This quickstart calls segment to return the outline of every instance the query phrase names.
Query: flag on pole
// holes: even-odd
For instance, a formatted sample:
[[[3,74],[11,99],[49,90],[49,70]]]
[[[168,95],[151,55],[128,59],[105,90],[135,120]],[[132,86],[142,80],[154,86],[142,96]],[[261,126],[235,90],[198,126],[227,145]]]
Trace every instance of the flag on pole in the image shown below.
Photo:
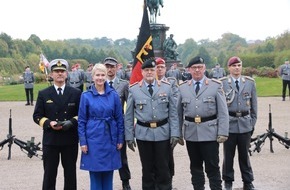
[[[148,60],[149,59],[154,59],[154,52],[153,48],[152,37],[150,29],[149,19],[147,10],[146,1],[144,1],[143,14],[143,16],[139,33],[136,46],[134,60],[131,77],[130,78],[130,84],[141,81],[142,80],[141,67],[144,61]]]
[[[39,69],[40,67],[41,72],[47,74],[45,75],[49,74],[47,72],[47,67],[49,66],[49,62],[45,56],[41,53],[40,56]]]

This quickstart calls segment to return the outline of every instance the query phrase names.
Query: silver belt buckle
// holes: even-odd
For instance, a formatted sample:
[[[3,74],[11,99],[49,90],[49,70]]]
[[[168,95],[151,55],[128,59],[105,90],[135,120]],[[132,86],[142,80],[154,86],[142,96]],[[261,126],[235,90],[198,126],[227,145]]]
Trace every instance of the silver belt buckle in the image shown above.
[[[157,123],[156,122],[152,122],[151,124],[150,122],[150,127],[152,128],[156,128],[157,127]]]
[[[242,117],[242,113],[240,112],[236,112],[236,117]]]
[[[197,115],[197,116],[194,117],[194,122],[199,124],[200,122],[201,124],[201,117]]]

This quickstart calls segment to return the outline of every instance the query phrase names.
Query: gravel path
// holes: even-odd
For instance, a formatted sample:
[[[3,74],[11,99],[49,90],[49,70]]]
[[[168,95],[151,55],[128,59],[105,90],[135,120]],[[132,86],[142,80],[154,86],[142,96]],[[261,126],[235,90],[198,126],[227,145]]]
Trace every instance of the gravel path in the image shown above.
[[[251,161],[254,172],[255,179],[254,184],[257,189],[262,190],[290,190],[290,150],[287,149],[274,138],[273,145],[274,153],[271,153],[269,146],[270,142],[267,138],[260,153],[254,152],[251,157]],[[43,172],[41,160],[35,157],[29,158],[23,153],[17,145],[13,144],[11,160],[7,160],[8,148],[6,144],[0,152],[0,190],[41,190]],[[25,141],[29,140],[31,136],[35,137],[35,143],[41,142],[42,133],[41,129],[32,121],[33,106],[24,106],[25,102],[0,102],[0,141],[5,139],[8,132],[8,126],[9,110],[12,109],[12,118],[13,134],[19,139]],[[265,133],[268,128],[268,118],[269,104],[271,104],[272,110],[272,121],[275,132],[283,136],[286,131],[290,132],[290,126],[288,121],[290,117],[290,101],[282,102],[280,97],[272,97],[268,98],[258,98],[258,119],[256,129],[254,136]],[[192,190],[191,179],[189,171],[189,160],[185,147],[178,145],[175,150],[174,154],[175,158],[175,167],[176,173],[173,179],[173,185],[175,189],[182,190]],[[138,151],[134,152],[128,150],[129,163],[132,175],[131,186],[133,190],[141,190],[141,166]],[[78,190],[89,190],[89,179],[88,172],[77,169],[78,181]],[[236,181],[234,183],[234,189],[241,189],[243,184],[239,172],[239,168],[235,160]],[[57,190],[63,189],[63,173],[61,165],[60,167],[57,182]],[[121,190],[121,184],[117,170],[114,175],[114,190]],[[222,164],[222,147],[220,150]],[[207,181],[206,189],[209,189]],[[79,161],[77,164],[79,169]]]

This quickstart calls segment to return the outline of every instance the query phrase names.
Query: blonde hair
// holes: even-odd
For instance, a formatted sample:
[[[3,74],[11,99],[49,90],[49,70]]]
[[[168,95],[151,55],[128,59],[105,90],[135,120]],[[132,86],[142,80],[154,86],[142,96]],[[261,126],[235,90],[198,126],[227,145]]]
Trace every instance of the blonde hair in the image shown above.
[[[94,75],[97,70],[105,73],[106,77],[107,75],[107,69],[104,64],[100,63],[96,63],[93,68],[92,71],[91,75],[94,76]]]

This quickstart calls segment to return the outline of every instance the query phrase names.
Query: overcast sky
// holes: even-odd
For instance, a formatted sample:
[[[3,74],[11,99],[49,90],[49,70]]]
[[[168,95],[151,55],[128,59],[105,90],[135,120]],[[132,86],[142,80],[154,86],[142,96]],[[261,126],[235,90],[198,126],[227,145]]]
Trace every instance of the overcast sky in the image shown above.
[[[0,33],[4,32],[9,35],[14,39],[20,39],[27,40],[31,34],[37,35],[42,40],[59,40],[75,38],[88,39],[106,37],[114,39],[125,38],[132,40],[136,38],[139,32],[139,28],[141,24],[143,0],[45,0],[1,0],[0,23]],[[166,32],[167,36],[172,33],[177,43],[183,43],[187,38],[192,38],[196,41],[203,39],[218,40],[222,34],[229,32],[236,34],[247,40],[254,40],[258,39],[263,40],[269,37],[275,37],[290,29],[290,0],[164,0],[164,6],[161,10],[161,16],[157,16],[157,23],[164,24],[171,28]]]

